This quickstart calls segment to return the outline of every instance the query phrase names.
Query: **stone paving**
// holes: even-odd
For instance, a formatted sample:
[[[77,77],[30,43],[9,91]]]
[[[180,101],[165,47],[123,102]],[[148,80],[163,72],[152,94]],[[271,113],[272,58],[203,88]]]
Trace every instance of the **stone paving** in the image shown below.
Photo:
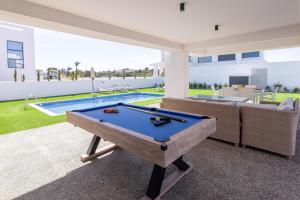
[[[87,148],[92,136],[88,133],[67,123],[63,123],[54,125],[0,136],[0,199],[37,200],[70,200],[89,199],[118,200],[139,199],[144,195],[152,168],[152,164],[121,149],[90,162],[84,164],[80,162],[79,157]],[[193,165],[193,169],[164,196],[161,200],[224,199],[279,199],[300,200],[300,141],[297,142],[297,154],[292,161],[280,156],[255,149],[235,147],[230,144],[210,139],[207,139],[186,155],[185,160]]]

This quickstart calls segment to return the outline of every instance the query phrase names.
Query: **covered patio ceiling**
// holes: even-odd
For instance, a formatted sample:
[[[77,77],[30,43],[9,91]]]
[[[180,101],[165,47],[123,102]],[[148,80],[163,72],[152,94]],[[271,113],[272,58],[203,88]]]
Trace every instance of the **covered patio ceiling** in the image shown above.
[[[290,0],[286,1],[278,0],[228,0],[224,1],[210,0],[189,0],[185,1],[177,0],[121,0],[53,0],[49,1],[43,0],[1,0],[0,5],[0,20],[5,20],[13,22],[35,26],[92,37],[137,45],[165,50],[179,50],[184,49],[190,53],[199,54],[204,54],[233,52],[245,50],[251,50],[300,46],[300,0]],[[182,2],[186,2],[184,13],[179,11],[179,5]],[[214,30],[215,25],[220,25],[218,32]]]
[[[165,65],[165,82],[166,96],[182,98],[188,96],[189,73],[188,54],[203,55],[210,54],[231,53],[243,51],[259,50],[300,46],[300,0],[228,0],[224,1],[218,0],[130,0],[39,0],[0,0],[0,20],[7,21],[91,37],[163,50],[162,61]],[[180,5],[184,1],[186,10],[180,13]],[[219,25],[219,30],[215,31],[215,25]]]

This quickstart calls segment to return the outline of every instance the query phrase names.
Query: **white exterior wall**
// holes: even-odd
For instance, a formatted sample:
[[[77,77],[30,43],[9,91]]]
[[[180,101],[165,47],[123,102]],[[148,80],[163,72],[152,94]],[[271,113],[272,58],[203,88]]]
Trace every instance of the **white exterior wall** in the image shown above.
[[[24,73],[25,77],[25,81],[32,80],[36,80],[35,66],[34,45],[34,33],[33,29],[25,27],[13,25],[5,23],[0,23],[0,81],[14,81],[14,74],[15,68],[8,68],[7,59],[7,40],[15,41],[19,42],[23,42],[24,64],[24,68],[17,68],[17,77],[18,81],[21,81],[21,77]]]
[[[285,86],[291,89],[295,87],[300,87],[300,61],[282,62],[270,63],[266,62],[262,59],[252,59],[244,60],[238,59],[235,61],[229,61],[213,63],[203,64],[190,64],[190,82],[192,82],[212,84],[216,83],[221,84],[229,83],[229,76],[249,76],[250,78],[252,68],[267,68],[268,72],[267,82],[269,86],[273,86],[274,83],[279,82]],[[239,56],[236,57],[239,58]]]
[[[86,93],[92,93],[92,80],[79,80],[77,81],[39,81],[41,82],[34,81],[20,82],[4,81],[0,82],[0,101],[4,101],[20,99],[24,99],[29,95],[27,94],[32,94],[37,97],[57,96],[64,95]],[[94,80],[95,93],[99,87],[104,88],[112,88],[112,84],[116,84],[121,87],[122,86],[126,86],[128,85],[135,88],[141,88],[152,87],[159,84],[163,83],[163,79],[159,78],[155,79],[151,78],[145,79],[123,79],[101,80]]]

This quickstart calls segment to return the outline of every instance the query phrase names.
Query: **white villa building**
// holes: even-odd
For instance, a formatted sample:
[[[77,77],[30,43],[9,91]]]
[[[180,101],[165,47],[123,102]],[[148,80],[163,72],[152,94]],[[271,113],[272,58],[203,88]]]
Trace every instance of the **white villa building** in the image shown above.
[[[267,85],[271,87],[276,83],[281,83],[285,87],[292,89],[296,87],[300,88],[300,61],[278,62],[267,62],[264,58],[264,51],[251,51],[247,52],[228,54],[222,54],[211,56],[201,56],[203,57],[193,56],[189,56],[190,76],[190,82],[213,84],[239,84],[237,83],[246,84],[252,84],[265,89]]]
[[[21,76],[25,76],[25,81],[32,80],[36,80],[35,65],[34,37],[34,30],[31,28],[21,26],[13,25],[9,23],[4,23],[0,22],[0,81],[14,81],[15,69],[17,72],[17,81],[21,81]]]

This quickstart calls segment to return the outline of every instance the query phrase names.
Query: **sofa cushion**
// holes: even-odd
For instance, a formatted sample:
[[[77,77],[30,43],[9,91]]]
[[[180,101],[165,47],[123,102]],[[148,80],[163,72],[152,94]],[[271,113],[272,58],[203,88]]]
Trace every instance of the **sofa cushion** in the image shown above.
[[[243,102],[239,102],[235,104],[240,107],[249,107],[258,108],[269,109],[276,110],[277,108],[277,106],[273,104],[259,104],[247,103]]]
[[[288,98],[281,102],[277,109],[278,110],[292,111],[296,109],[294,107],[295,101],[294,99],[289,97],[290,98]]]

